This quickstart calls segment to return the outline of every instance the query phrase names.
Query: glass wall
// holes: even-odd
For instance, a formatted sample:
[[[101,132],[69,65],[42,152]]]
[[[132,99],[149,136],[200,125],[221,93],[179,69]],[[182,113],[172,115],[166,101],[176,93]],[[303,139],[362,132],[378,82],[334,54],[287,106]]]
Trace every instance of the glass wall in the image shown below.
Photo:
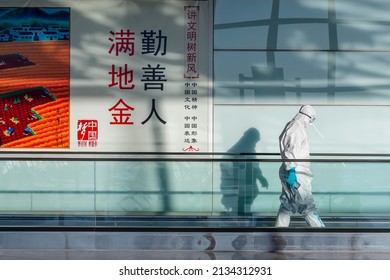
[[[388,54],[390,22],[383,11],[388,10],[390,4],[383,0],[370,1],[362,0],[321,0],[317,1],[295,0],[250,0],[244,2],[237,0],[215,0],[214,40],[215,56],[215,90],[216,104],[233,103],[246,103],[265,104],[270,103],[291,104],[302,103],[360,105],[383,105],[389,103],[387,65],[390,58]]]
[[[214,11],[214,100],[213,104],[214,120],[214,151],[224,153],[236,147],[243,135],[251,129],[257,129],[261,136],[251,151],[243,146],[235,152],[248,153],[261,153],[266,156],[279,155],[279,136],[288,121],[292,119],[303,104],[311,104],[317,112],[315,127],[307,130],[311,152],[318,161],[313,162],[312,169],[314,174],[313,191],[320,215],[327,217],[387,217],[390,212],[387,205],[389,187],[386,181],[389,168],[385,162],[367,162],[367,155],[379,155],[385,158],[390,154],[390,106],[390,73],[387,69],[390,61],[390,20],[386,15],[390,8],[390,2],[383,0],[320,0],[316,1],[300,0],[215,0]],[[281,188],[278,176],[278,163],[261,163],[264,175],[270,180],[269,190],[261,190],[252,207],[256,214],[276,213],[278,208],[278,193]],[[342,161],[344,157],[353,157],[355,161]],[[218,176],[214,176],[214,185],[218,184]],[[330,156],[335,162],[325,162]],[[371,223],[372,228],[379,224]]]
[[[175,227],[179,226],[194,227],[273,227],[280,204],[281,185],[278,173],[281,162],[278,155],[252,154],[247,155],[230,153],[196,156],[168,155],[146,159],[136,159],[132,153],[113,158],[101,155],[73,160],[66,159],[66,155],[55,160],[43,159],[38,161],[34,159],[0,160],[3,179],[0,191],[0,225],[5,226],[25,225],[46,226],[98,226],[127,227],[162,226]],[[390,191],[388,187],[388,176],[386,171],[390,165],[390,157],[368,156],[362,158],[350,157],[337,157],[319,158],[314,156],[310,166],[314,175],[313,194],[319,213],[328,227],[359,227],[358,222],[369,219],[372,227],[378,227],[373,220],[379,218],[383,221],[390,217]],[[301,216],[295,215],[291,226],[306,226]]]
[[[214,146],[215,151],[224,152],[250,127],[255,127],[264,135],[258,146],[258,152],[271,153],[279,153],[277,139],[286,122],[290,121],[302,104],[311,104],[316,108],[318,115],[316,125],[322,136],[314,132],[311,138],[312,153],[389,153],[389,134],[390,102],[388,65],[390,61],[390,20],[386,16],[390,3],[384,0],[321,0],[317,1],[293,0],[215,0],[214,21],[214,111],[215,115],[214,134],[215,139]]]

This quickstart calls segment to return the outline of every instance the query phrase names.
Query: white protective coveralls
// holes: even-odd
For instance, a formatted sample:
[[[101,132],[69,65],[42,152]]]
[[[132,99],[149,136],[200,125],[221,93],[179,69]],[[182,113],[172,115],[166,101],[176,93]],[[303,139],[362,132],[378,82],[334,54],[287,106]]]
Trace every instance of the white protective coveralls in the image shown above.
[[[296,159],[301,160],[308,160],[310,157],[310,152],[308,138],[305,129],[314,121],[316,113],[313,107],[309,105],[305,105],[300,108],[300,110],[292,120],[285,127],[279,138],[281,156],[284,161],[281,166],[279,171],[279,175],[282,185],[282,193],[280,197],[280,206],[275,227],[288,227],[290,223],[290,219],[291,215],[297,212],[303,215],[307,223],[312,227],[324,227],[323,222],[316,212],[316,208],[312,194],[312,188],[311,183],[313,178],[309,161],[299,161],[295,162],[290,160]],[[290,168],[295,168],[296,174],[297,188],[290,186],[287,182]]]

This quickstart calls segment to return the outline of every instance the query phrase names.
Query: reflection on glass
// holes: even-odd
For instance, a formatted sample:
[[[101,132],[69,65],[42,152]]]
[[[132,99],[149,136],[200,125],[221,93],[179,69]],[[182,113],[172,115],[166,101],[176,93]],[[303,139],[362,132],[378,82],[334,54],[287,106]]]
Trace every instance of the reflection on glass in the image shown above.
[[[389,95],[382,90],[389,87],[387,71],[388,53],[390,46],[390,21],[383,11],[387,11],[390,4],[383,0],[377,0],[370,4],[366,1],[339,0],[322,0],[314,2],[304,1],[272,0],[274,1],[252,1],[247,3],[245,9],[251,10],[250,15],[262,5],[263,11],[267,11],[268,15],[263,14],[257,19],[252,16],[240,18],[234,8],[238,1],[218,1],[215,7],[216,20],[214,25],[215,35],[215,104],[223,103],[265,103],[288,104],[292,103],[343,104],[368,104],[373,105],[389,103]],[[266,71],[257,76],[253,68],[262,66]],[[357,75],[347,81],[339,74],[352,75]],[[342,56],[355,56],[349,63]],[[247,57],[252,57],[252,61],[247,61]],[[226,33],[232,36],[221,36]]]
[[[251,52],[247,54],[243,52],[217,52],[215,59],[215,103],[260,103],[274,103],[278,104],[293,103],[340,104],[346,105],[359,104],[390,104],[390,94],[387,90],[390,86],[390,74],[386,70],[390,60],[390,54],[381,52],[282,52],[275,52],[276,66],[267,66],[265,60],[266,52]],[[252,57],[253,61],[249,62]]]

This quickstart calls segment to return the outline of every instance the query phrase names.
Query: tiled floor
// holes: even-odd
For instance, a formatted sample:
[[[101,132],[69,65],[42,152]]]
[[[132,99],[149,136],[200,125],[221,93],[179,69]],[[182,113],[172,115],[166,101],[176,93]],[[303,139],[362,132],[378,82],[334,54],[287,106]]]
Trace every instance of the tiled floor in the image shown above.
[[[390,233],[384,232],[320,232],[316,231],[282,232],[176,232],[92,232],[75,231],[35,232],[0,231],[0,259],[5,260],[210,260],[317,260],[390,260]]]
[[[221,252],[193,251],[184,252],[180,251],[139,251],[135,250],[131,251],[94,250],[21,250],[0,249],[0,259],[3,260],[390,260],[390,252],[344,252],[320,251],[302,252],[298,251],[294,252],[257,252],[243,251]]]

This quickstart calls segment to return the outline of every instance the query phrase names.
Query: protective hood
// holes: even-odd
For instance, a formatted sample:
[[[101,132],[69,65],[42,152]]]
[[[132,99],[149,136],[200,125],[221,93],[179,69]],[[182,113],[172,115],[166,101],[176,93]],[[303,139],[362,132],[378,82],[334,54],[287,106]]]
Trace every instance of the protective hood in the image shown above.
[[[302,106],[299,111],[301,113],[307,115],[311,117],[315,117],[316,116],[316,112],[314,108],[310,105],[304,105],[306,106]]]
[[[295,116],[292,121],[293,122],[297,122],[304,126],[306,129],[310,124],[310,120],[315,118],[316,114],[316,112],[314,108],[310,105],[305,105],[301,107],[299,111]]]

